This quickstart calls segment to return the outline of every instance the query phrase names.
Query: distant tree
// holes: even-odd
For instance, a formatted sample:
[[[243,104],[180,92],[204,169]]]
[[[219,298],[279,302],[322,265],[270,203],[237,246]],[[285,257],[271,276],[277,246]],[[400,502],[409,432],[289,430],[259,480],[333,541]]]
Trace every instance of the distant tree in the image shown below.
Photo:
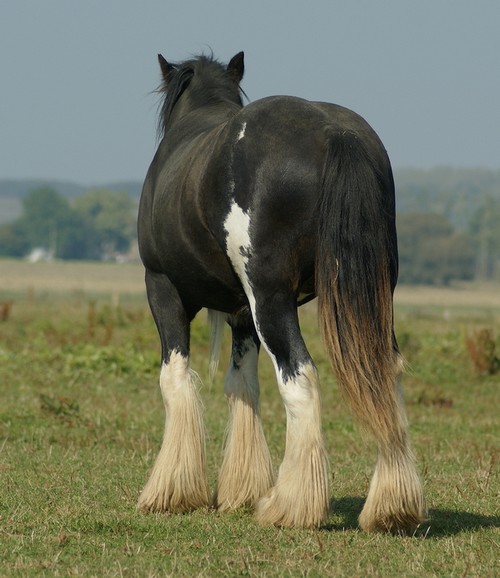
[[[21,257],[25,256],[29,251],[31,247],[29,242],[27,239],[27,233],[23,223],[18,220],[0,226],[0,256]]]
[[[23,209],[23,214],[20,220],[21,227],[23,227],[26,233],[26,239],[31,247],[41,246],[53,250],[55,255],[58,256],[58,248],[62,245],[66,226],[72,212],[70,205],[65,197],[53,189],[47,187],[34,190],[28,193],[26,197],[22,199]]]
[[[104,190],[96,190],[90,191],[76,198],[72,207],[65,197],[49,186],[30,191],[22,200],[23,212],[20,218],[9,224],[0,227],[0,255],[21,257],[37,246],[52,251],[55,257],[63,259],[100,259],[106,255],[111,256],[128,250],[135,233],[134,201],[126,193]]]
[[[50,250],[56,258],[67,259],[90,259],[94,257],[91,250],[92,231],[78,213],[70,205],[65,197],[53,189],[49,188],[41,188],[30,192],[23,200],[23,214],[19,221],[22,228],[26,233],[26,238],[31,248],[39,246]]]
[[[110,255],[127,251],[135,234],[134,202],[127,193],[100,189],[89,191],[75,199],[74,209],[86,224],[88,230],[92,232],[91,249],[92,254],[98,253],[101,257],[104,253]]]
[[[99,259],[99,253],[93,251],[93,245],[92,241],[93,235],[93,231],[75,210],[72,210],[65,220],[61,225],[57,246],[57,257],[63,259],[80,260],[84,259],[88,260]]]
[[[462,233],[456,233],[446,218],[440,215],[430,214],[409,213],[398,216],[398,228],[400,271],[399,280],[403,283],[445,285],[454,280],[463,280],[473,278],[475,257],[471,242],[468,236]]]
[[[23,213],[19,219],[0,228],[0,254],[7,256],[20,257],[27,255],[33,248],[40,247],[50,251],[55,257],[65,259],[77,259],[90,258],[89,251],[89,240],[91,233],[82,219],[78,214],[69,204],[66,198],[53,189],[46,187],[30,191],[22,201]]]
[[[445,216],[457,231],[463,232],[467,231],[470,218],[483,205],[485,197],[489,195],[500,202],[500,170],[495,171],[483,169],[462,169],[447,167],[439,167],[430,170],[408,169],[395,170],[395,175],[398,211],[402,213],[435,213]]]
[[[487,196],[483,206],[474,213],[469,223],[469,230],[474,246],[476,254],[476,274],[478,278],[487,280],[500,279],[500,200]]]

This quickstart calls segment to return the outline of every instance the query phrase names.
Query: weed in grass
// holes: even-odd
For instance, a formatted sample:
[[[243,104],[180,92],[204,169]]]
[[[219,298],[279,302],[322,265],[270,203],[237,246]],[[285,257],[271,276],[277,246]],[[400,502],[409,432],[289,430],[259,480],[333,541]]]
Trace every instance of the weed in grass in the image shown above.
[[[8,300],[10,301],[1,301],[0,304],[0,321],[5,322],[8,320],[11,314],[12,309],[13,305],[13,300]]]
[[[496,354],[496,343],[491,330],[487,328],[482,328],[467,336],[465,340],[466,346],[471,360],[475,370],[481,374],[488,374],[493,375],[500,372],[500,358]]]

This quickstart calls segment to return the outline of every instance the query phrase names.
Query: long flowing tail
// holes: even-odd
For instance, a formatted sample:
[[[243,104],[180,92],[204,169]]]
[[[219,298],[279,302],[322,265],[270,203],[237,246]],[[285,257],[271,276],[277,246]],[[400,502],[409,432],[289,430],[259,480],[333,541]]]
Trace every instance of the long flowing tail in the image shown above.
[[[320,215],[316,270],[316,279],[322,332],[339,384],[359,421],[371,430],[378,442],[378,458],[366,501],[359,518],[360,526],[367,531],[386,531],[412,533],[425,517],[425,501],[408,438],[406,416],[399,389],[398,379],[402,364],[394,335],[392,297],[397,278],[397,245],[395,225],[394,186],[389,162],[382,148],[377,148],[374,157],[355,133],[332,134],[324,169],[319,207]]]
[[[376,150],[376,159],[355,133],[345,132],[331,135],[324,168],[319,206],[319,234],[316,269],[316,282],[319,301],[319,316],[322,333],[338,382],[358,420],[370,429],[381,445],[394,442],[394,435],[404,435],[405,424],[395,424],[401,417],[396,381],[402,365],[393,331],[393,317],[392,296],[397,278],[398,263],[395,218],[394,186],[391,168],[385,152]]]

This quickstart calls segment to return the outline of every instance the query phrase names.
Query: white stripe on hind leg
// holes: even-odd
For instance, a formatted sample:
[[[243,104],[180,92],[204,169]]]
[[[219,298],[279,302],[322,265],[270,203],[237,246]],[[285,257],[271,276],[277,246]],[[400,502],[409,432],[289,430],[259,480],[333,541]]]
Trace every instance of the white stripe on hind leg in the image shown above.
[[[274,477],[270,455],[263,431],[259,414],[259,387],[257,375],[257,347],[250,337],[244,345],[247,350],[237,367],[234,366],[234,357],[227,373],[224,387],[230,410],[230,419],[224,453],[224,458],[213,500],[214,506],[223,511],[233,509],[243,505],[252,505],[269,490],[274,481]]]
[[[233,201],[224,223],[226,234],[227,254],[242,284],[249,302],[256,329],[263,344],[272,358],[287,412],[287,438],[285,456],[281,466],[276,484],[270,491],[267,496],[260,499],[257,505],[257,518],[262,523],[293,527],[318,527],[326,517],[329,509],[328,498],[328,472],[326,454],[321,430],[320,407],[317,374],[313,365],[306,365],[301,368],[297,376],[284,382],[280,373],[276,358],[265,342],[260,330],[256,310],[256,301],[247,270],[249,258],[253,251],[250,235],[251,227],[251,214],[246,212]]]
[[[166,419],[163,442],[149,479],[139,498],[139,508],[148,511],[181,512],[193,510],[209,503],[209,491],[206,473],[204,432],[201,405],[193,376],[188,367],[188,359],[174,351],[168,362],[161,366],[160,383],[166,414]]]
[[[289,527],[318,527],[328,515],[329,502],[328,465],[321,429],[320,404],[317,375],[315,368],[309,364],[301,367],[297,376],[284,382],[280,381],[280,390],[285,403],[287,418],[287,430],[285,455],[279,470],[277,482],[268,495],[260,500],[257,506],[257,518],[261,523]]]

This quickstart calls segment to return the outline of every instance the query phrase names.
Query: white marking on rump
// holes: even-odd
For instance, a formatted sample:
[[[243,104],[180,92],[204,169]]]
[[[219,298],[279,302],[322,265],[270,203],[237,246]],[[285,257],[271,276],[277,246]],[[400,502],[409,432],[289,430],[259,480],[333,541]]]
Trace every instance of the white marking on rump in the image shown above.
[[[249,303],[256,330],[260,339],[271,359],[275,369],[276,375],[280,376],[280,369],[276,357],[268,346],[260,330],[259,323],[256,313],[256,301],[250,281],[248,277],[247,270],[248,259],[252,252],[252,247],[250,237],[250,214],[244,212],[242,208],[234,201],[224,223],[224,228],[227,233],[226,240],[226,252],[242,284]]]
[[[238,134],[237,138],[237,142],[244,138],[246,130],[247,123],[245,122],[244,122]]]
[[[255,300],[246,269],[249,256],[252,250],[250,238],[250,215],[243,210],[234,200],[224,223],[224,228],[227,234],[226,239],[226,252],[238,276],[242,283],[253,312],[255,311]]]
[[[226,248],[227,254],[238,276],[241,281],[250,305],[255,327],[261,341],[272,360],[277,376],[279,373],[279,369],[276,358],[267,345],[263,335],[261,334],[258,321],[256,314],[256,302],[252,287],[247,274],[247,266],[249,257],[252,251],[250,236],[250,214],[244,212],[242,208],[234,201],[224,223],[224,228],[227,233],[226,240]]]

